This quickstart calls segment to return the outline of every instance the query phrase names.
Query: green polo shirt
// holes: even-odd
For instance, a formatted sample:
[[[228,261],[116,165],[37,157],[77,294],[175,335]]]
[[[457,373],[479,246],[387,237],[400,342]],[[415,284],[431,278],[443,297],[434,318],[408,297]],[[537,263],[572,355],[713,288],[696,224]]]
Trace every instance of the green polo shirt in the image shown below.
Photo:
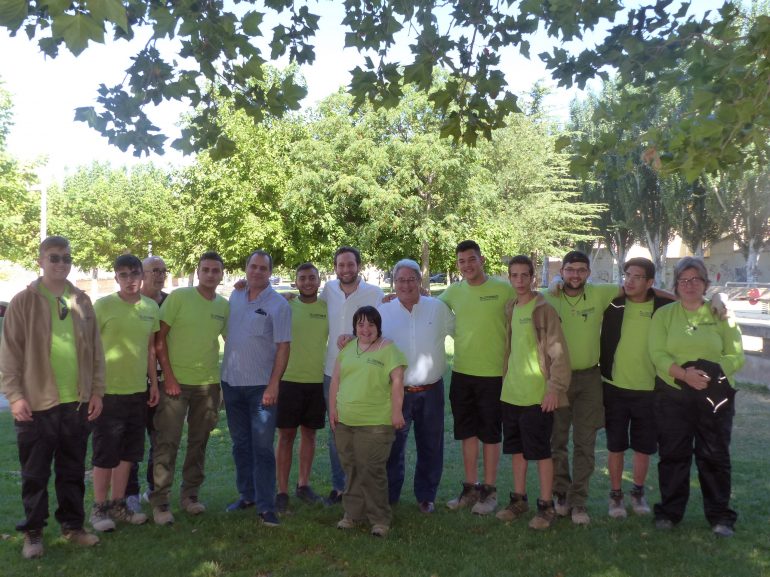
[[[501,394],[501,400],[512,405],[523,406],[539,405],[543,400],[546,389],[546,381],[539,364],[537,340],[532,320],[532,316],[537,299],[532,299],[528,304],[514,307],[511,322],[511,348],[508,361],[508,365]]]
[[[97,300],[94,304],[97,321],[100,331],[105,357],[105,377],[106,393],[123,395],[144,392],[147,388],[148,348],[151,335],[159,330],[160,311],[156,302],[142,295],[137,303],[125,302],[116,292]]]
[[[75,402],[79,400],[78,389],[79,369],[73,319],[71,310],[63,320],[60,319],[59,311],[61,306],[57,299],[41,282],[38,289],[48,302],[51,313],[51,341],[50,362],[54,375],[59,395],[59,403]],[[71,302],[69,288],[66,288],[62,298],[68,308],[71,309]]]
[[[229,305],[226,299],[217,294],[213,300],[205,299],[195,287],[185,287],[174,291],[168,296],[161,307],[161,320],[171,327],[166,338],[169,358],[174,375],[180,384],[191,385],[205,385],[220,382],[219,357],[219,335],[226,336]]]
[[[390,425],[392,408],[390,372],[398,366],[407,366],[407,360],[403,353],[392,343],[378,350],[358,354],[357,339],[353,339],[338,355],[340,366],[340,383],[337,398],[337,407],[339,422],[350,426]]]
[[[649,391],[654,390],[655,371],[648,349],[648,337],[652,319],[654,303],[650,300],[643,303],[635,303],[626,299],[620,338],[616,351],[612,367],[612,384],[620,388],[632,390]]]
[[[294,298],[289,302],[292,316],[292,338],[288,365],[281,380],[300,383],[322,383],[324,379],[324,366],[329,328],[327,313],[327,303],[319,299],[312,303],[304,303],[298,298]]]
[[[450,285],[438,298],[448,305],[455,315],[454,356],[453,371],[475,376],[492,377],[502,376],[504,351],[506,342],[505,305],[508,300],[516,296],[511,284],[490,276],[482,285],[473,286],[464,281]]]
[[[584,370],[598,365],[600,354],[600,336],[603,314],[613,299],[619,295],[620,289],[618,285],[610,284],[596,284],[586,283],[583,294],[575,297],[569,297],[562,290],[557,298],[546,291],[543,294],[549,304],[555,308],[560,317],[565,338],[568,347],[572,370]]]

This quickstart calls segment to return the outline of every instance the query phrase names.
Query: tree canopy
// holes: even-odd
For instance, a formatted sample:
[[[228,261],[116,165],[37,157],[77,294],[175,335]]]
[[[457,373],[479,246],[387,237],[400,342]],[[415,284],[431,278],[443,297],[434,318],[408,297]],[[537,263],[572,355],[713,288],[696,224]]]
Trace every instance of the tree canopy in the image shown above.
[[[766,137],[770,121],[767,87],[770,79],[770,18],[764,15],[747,21],[729,0],[719,10],[695,17],[688,2],[657,0],[630,9],[619,0],[552,1],[530,0],[461,0],[382,1],[344,0],[345,16],[341,22],[346,46],[359,50],[365,63],[352,69],[349,89],[355,104],[391,108],[403,99],[408,84],[426,93],[442,117],[441,134],[470,144],[504,125],[510,113],[519,111],[516,96],[509,90],[500,57],[510,51],[529,57],[532,37],[541,30],[553,41],[553,48],[538,55],[560,86],[584,86],[589,79],[616,71],[626,89],[612,108],[601,111],[632,123],[655,95],[650,91],[634,92],[633,88],[654,88],[664,93],[685,83],[693,86],[692,96],[678,123],[640,135],[641,143],[655,150],[666,167],[684,172],[690,180],[739,161],[743,149]],[[98,87],[97,107],[77,108],[76,118],[86,122],[123,150],[132,148],[136,155],[165,150],[166,138],[153,123],[147,111],[163,100],[183,100],[194,110],[188,127],[171,146],[187,152],[215,148],[221,156],[232,153],[232,145],[215,119],[220,97],[232,97],[233,105],[255,121],[298,108],[307,91],[298,77],[288,75],[279,83],[262,84],[264,62],[285,56],[298,65],[315,62],[315,37],[324,3],[307,0],[234,1],[116,0],[5,0],[0,8],[0,24],[15,34],[21,30],[37,42],[45,55],[55,57],[63,46],[76,55],[109,35],[118,40],[147,37],[120,84]],[[412,57],[400,62],[391,56],[396,43],[408,43]],[[580,42],[589,30],[602,35],[596,47]],[[263,29],[267,15],[279,22],[269,31]],[[449,75],[439,87],[434,82],[440,69]],[[170,52],[160,48],[165,39],[171,40]],[[263,34],[269,48],[259,48]],[[590,147],[581,152],[591,157]]]

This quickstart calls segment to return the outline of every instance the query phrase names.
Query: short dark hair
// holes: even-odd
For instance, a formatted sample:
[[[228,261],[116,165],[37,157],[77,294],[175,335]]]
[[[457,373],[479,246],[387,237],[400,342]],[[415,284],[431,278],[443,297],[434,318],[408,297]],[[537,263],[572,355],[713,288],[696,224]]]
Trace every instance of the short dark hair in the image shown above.
[[[629,267],[634,266],[644,269],[646,278],[649,279],[655,279],[655,267],[654,263],[650,260],[646,258],[642,257],[636,257],[630,259],[624,263],[624,272],[627,272]]]
[[[306,262],[302,264],[301,264],[297,267],[296,272],[297,274],[301,272],[302,271],[309,270],[313,270],[317,273],[319,272],[317,267],[311,262]]]
[[[142,262],[139,258],[132,254],[122,254],[116,258],[113,264],[113,271],[116,271],[120,268],[127,268],[130,270],[137,270],[143,273],[143,267]]]
[[[354,314],[352,324],[353,322],[353,332],[354,336],[357,336],[356,325],[362,318],[376,325],[378,338],[382,336],[382,322],[381,315],[375,307],[369,306],[362,306]]]
[[[590,261],[588,256],[583,252],[578,250],[574,250],[567,253],[563,258],[562,267],[566,266],[567,264],[578,263],[585,263],[590,269]]]
[[[202,261],[207,260],[211,260],[218,261],[224,269],[224,265],[222,257],[218,253],[214,251],[207,251],[202,254],[198,261],[198,268],[202,262]]]
[[[480,257],[481,251],[479,244],[472,240],[464,240],[459,243],[456,247],[456,254],[470,250],[474,250]]]
[[[245,268],[247,268],[249,263],[254,256],[261,256],[267,258],[269,266],[269,269],[272,273],[273,267],[273,263],[272,256],[267,252],[261,249],[257,249],[251,253],[247,259],[246,258]]]
[[[337,258],[340,254],[349,253],[353,254],[356,262],[359,266],[361,263],[361,257],[360,252],[357,248],[349,246],[342,246],[337,249],[334,255],[334,265],[336,266],[337,262]]]
[[[39,246],[39,256],[42,256],[44,252],[52,248],[62,248],[66,249],[71,247],[69,241],[66,237],[55,235],[49,236],[42,241]]]
[[[508,264],[508,271],[510,271],[511,266],[516,264],[520,265],[524,265],[528,266],[530,276],[534,277],[534,265],[532,261],[528,256],[524,255],[518,255],[511,258]]]

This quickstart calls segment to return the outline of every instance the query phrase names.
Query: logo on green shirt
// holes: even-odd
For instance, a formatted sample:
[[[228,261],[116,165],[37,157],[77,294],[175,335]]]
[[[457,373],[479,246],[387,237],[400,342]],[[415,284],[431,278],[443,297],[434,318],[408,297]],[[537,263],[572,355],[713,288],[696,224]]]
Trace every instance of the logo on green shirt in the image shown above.
[[[217,321],[223,322],[225,321],[225,317],[226,316],[213,313],[211,313],[210,316],[210,318]]]
[[[488,295],[484,296],[480,296],[479,299],[481,302],[492,301],[498,301],[499,299],[499,295]]]
[[[369,358],[366,362],[369,364],[374,365],[380,367],[385,367],[384,363],[376,359]]]
[[[327,315],[326,314],[314,313],[310,313],[310,318],[314,319],[325,320],[327,319]]]

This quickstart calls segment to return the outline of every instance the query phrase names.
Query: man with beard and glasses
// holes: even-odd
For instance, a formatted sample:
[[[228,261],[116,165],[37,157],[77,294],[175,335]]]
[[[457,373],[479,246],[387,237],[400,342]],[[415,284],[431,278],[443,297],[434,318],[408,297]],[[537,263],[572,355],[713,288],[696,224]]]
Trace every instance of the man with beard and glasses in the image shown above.
[[[363,306],[377,307],[381,303],[384,296],[383,291],[377,286],[365,282],[360,275],[361,257],[358,249],[348,246],[342,246],[334,254],[334,268],[337,278],[326,283],[319,298],[327,303],[329,329],[324,374],[324,394],[328,412],[329,389],[332,374],[339,351],[337,340],[339,336],[350,333],[352,327],[354,313]],[[329,428],[329,453],[332,475],[332,488],[326,502],[330,505],[340,503],[345,486],[345,476],[339,460],[333,434]]]
[[[613,284],[596,284],[588,282],[591,273],[589,257],[584,253],[575,249],[564,256],[561,270],[562,286],[545,293],[546,301],[558,311],[567,344],[572,371],[570,388],[567,393],[569,405],[555,409],[552,442],[552,450],[554,465],[554,499],[556,513],[560,516],[571,515],[572,522],[577,525],[589,525],[590,517],[586,506],[590,479],[595,469],[595,442],[597,433],[605,424],[602,377],[599,367],[600,349],[600,334],[604,312],[614,299],[624,295],[623,287]],[[571,475],[568,454],[570,431],[572,428],[573,458]],[[654,290],[657,295],[673,298],[669,292]]]

